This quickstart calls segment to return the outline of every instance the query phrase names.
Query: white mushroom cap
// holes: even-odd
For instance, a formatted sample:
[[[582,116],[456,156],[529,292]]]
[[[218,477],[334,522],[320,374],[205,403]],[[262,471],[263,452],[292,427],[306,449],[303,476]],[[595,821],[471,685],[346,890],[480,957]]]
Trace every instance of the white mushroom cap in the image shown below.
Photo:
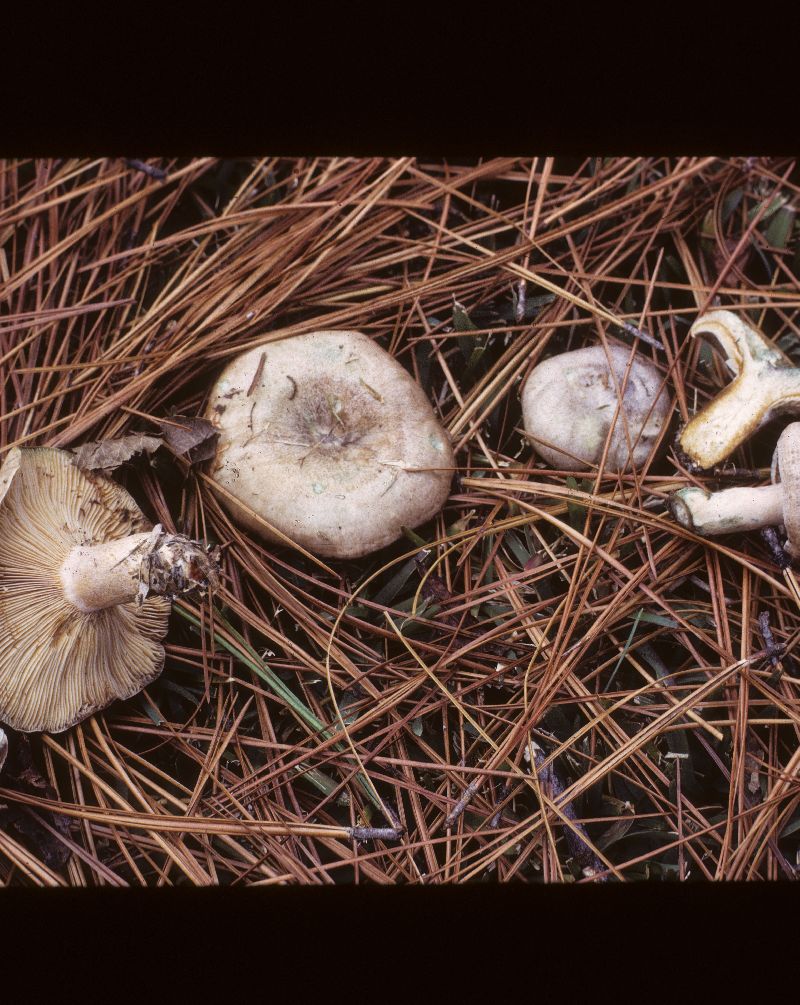
[[[129,601],[93,609],[82,609],[66,597],[67,572],[75,554],[88,556],[89,568],[75,568],[85,581],[75,580],[75,590],[85,584],[88,597],[92,594],[95,566],[100,577],[106,573],[91,548],[132,536],[133,552],[152,536],[149,525],[134,500],[121,486],[106,478],[77,469],[69,452],[48,448],[11,449],[0,470],[0,720],[17,730],[60,732],[117,699],[130,698],[158,676],[165,662],[161,640],[166,633],[171,603],[165,596],[150,595],[140,604],[136,602],[137,584],[129,575],[127,555],[119,560],[110,577],[114,585],[127,576]],[[186,540],[157,534],[170,542]]]
[[[391,543],[401,535],[403,527],[415,527],[437,514],[448,496],[455,461],[448,434],[439,423],[423,390],[394,358],[363,333],[346,331],[322,331],[296,336],[252,349],[234,360],[222,374],[212,392],[207,413],[220,433],[212,476],[221,487],[295,543],[316,554],[341,558],[360,557]],[[271,540],[282,540],[224,494],[222,500],[242,523]]]
[[[634,356],[625,385],[625,376],[630,360],[630,351],[620,346],[609,346],[610,365],[603,346],[594,346],[554,356],[535,366],[521,389],[524,428],[537,453],[556,469],[577,470],[599,463],[618,403],[617,387],[625,386],[621,407],[612,431],[605,466],[607,470],[622,471],[641,466],[648,458],[664,426],[669,420],[671,405],[658,369],[640,356]]]

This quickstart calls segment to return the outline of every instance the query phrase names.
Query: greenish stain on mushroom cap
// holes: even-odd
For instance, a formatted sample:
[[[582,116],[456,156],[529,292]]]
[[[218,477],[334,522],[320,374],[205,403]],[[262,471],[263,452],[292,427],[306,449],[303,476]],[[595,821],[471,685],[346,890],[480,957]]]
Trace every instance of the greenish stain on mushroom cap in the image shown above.
[[[455,461],[449,439],[421,388],[398,362],[363,333],[323,331],[270,342],[238,357],[225,369],[210,397],[207,415],[221,434],[211,476],[243,505],[221,497],[243,523],[264,536],[281,540],[247,511],[252,510],[283,535],[315,554],[336,557],[359,557],[398,539],[404,526],[417,526],[436,514],[447,497]]]

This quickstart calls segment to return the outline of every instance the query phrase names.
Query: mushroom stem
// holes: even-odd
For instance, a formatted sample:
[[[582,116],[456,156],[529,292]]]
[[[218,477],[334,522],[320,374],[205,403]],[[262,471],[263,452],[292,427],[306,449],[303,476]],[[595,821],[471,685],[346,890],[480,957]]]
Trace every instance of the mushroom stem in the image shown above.
[[[134,534],[127,537],[92,546],[77,546],[72,549],[61,567],[60,574],[66,598],[81,611],[90,612],[144,598],[150,593],[171,596],[199,587],[217,584],[216,556],[208,553],[203,545],[184,536],[166,534],[158,524],[151,532]]]
[[[748,437],[775,415],[784,412],[800,412],[800,368],[793,366],[790,360],[761,334],[732,312],[718,309],[700,317],[689,330],[692,337],[701,334],[711,337],[723,352],[728,366],[734,375],[733,381],[687,424],[678,438],[678,446],[695,468],[710,468],[724,460]]]
[[[670,499],[670,507],[675,518],[683,526],[703,536],[710,536],[754,529],[782,524],[784,520],[783,506],[784,500],[783,484],[758,487],[737,487],[710,494],[697,487],[689,487],[676,491]]]

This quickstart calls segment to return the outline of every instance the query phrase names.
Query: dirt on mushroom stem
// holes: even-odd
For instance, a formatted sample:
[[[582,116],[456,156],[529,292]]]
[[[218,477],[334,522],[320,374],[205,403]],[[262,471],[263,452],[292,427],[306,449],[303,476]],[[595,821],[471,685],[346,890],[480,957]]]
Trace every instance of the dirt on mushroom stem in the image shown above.
[[[3,212],[21,217],[4,247],[15,289],[8,306],[20,330],[49,317],[52,305],[70,303],[71,316],[28,340],[7,335],[6,402],[21,412],[3,415],[4,444],[54,423],[48,439],[118,434],[133,421],[105,405],[134,385],[124,403],[156,417],[168,409],[195,415],[221,362],[256,340],[258,317],[390,332],[393,351],[415,370],[459,438],[465,483],[449,501],[443,524],[418,531],[428,545],[458,521],[453,552],[439,542],[431,554],[461,621],[515,651],[526,679],[509,670],[502,688],[491,658],[450,647],[438,613],[407,621],[415,652],[438,675],[443,670],[454,695],[488,737],[470,736],[462,711],[431,682],[408,692],[421,667],[385,640],[374,598],[402,568],[403,540],[373,560],[349,564],[346,587],[297,552],[268,547],[222,509],[207,483],[158,463],[128,468],[131,489],[151,517],[162,506],[227,543],[225,592],[210,621],[187,605],[171,623],[168,671],[142,698],[113,709],[45,750],[59,798],[85,816],[70,832],[78,848],[63,879],[75,886],[110,881],[146,886],[168,884],[550,882],[577,877],[560,811],[540,805],[508,769],[535,711],[552,716],[578,815],[625,880],[794,877],[798,829],[791,770],[796,743],[791,707],[769,708],[759,675],[691,702],[695,690],[755,640],[754,614],[768,606],[777,641],[785,641],[797,618],[794,603],[746,564],[762,545],[757,535],[724,549],[687,546],[660,518],[663,481],[678,477],[666,458],[640,473],[598,481],[585,515],[566,515],[562,473],[528,465],[528,443],[519,454],[513,382],[523,375],[526,348],[588,345],[596,339],[595,304],[606,304],[659,334],[677,362],[668,385],[684,388],[690,413],[709,376],[685,348],[683,324],[718,273],[705,270],[697,231],[702,211],[735,187],[742,200],[726,226],[770,200],[781,159],[575,158],[549,169],[545,159],[492,159],[463,165],[419,159],[381,190],[396,161],[329,158],[160,162],[170,179],[158,186],[116,161],[5,162]],[[355,750],[384,798],[396,798],[408,835],[399,849],[301,835],[306,822],[361,824],[370,807],[355,784],[352,750],[339,755],[313,726],[299,728],[285,697],[254,674],[272,669],[329,726],[336,708],[317,679],[333,616],[367,575],[380,568],[360,610],[349,606],[332,639],[332,691],[356,671],[381,694],[368,726],[345,714]],[[530,309],[466,373],[466,361],[485,336],[470,337],[466,354],[443,328],[454,292],[477,322],[514,324],[508,305],[515,276],[496,252],[530,234],[552,260],[554,282],[592,302],[571,308],[559,298],[532,332]],[[777,307],[786,341],[797,320],[779,278],[797,240],[764,243],[761,233],[751,243],[771,272],[743,287],[726,279],[722,300]],[[492,755],[491,741],[505,754],[452,835],[441,834],[443,814]],[[737,754],[744,730],[758,735],[763,795],[743,804]],[[152,809],[130,820],[97,803],[94,775],[126,795],[131,780]],[[647,663],[640,641],[649,641],[677,675],[638,697]],[[726,734],[720,746],[696,720],[669,719],[669,704],[682,700]],[[0,853],[0,882],[28,885],[23,854]],[[384,594],[380,604],[409,610],[419,585],[415,576]],[[551,524],[551,512],[597,541],[596,551]],[[249,646],[213,653],[228,624]],[[541,259],[514,252],[528,270],[528,309]],[[536,496],[501,485],[501,476],[539,482]],[[664,760],[674,741],[686,739],[690,760]],[[52,365],[101,366],[88,381]],[[193,819],[180,820],[190,792],[201,792]],[[290,836],[270,837],[274,819],[286,824]],[[330,230],[345,224],[364,216],[333,242]],[[610,698],[599,697],[620,659]],[[519,500],[535,503],[541,514],[520,513]],[[48,371],[18,377],[14,370],[32,365]],[[110,305],[93,315],[98,288]],[[622,492],[624,510],[603,508]],[[680,763],[683,790],[669,773]],[[136,304],[114,304],[135,291]]]
[[[166,633],[171,605],[169,595],[217,583],[216,556],[201,544],[151,527],[130,495],[112,480],[79,470],[68,452],[50,448],[13,448],[0,469],[0,617],[4,630],[4,643],[0,648],[0,720],[22,732],[60,732],[117,699],[131,697],[160,674],[164,664],[163,638]]]
[[[140,605],[150,593],[171,598],[197,589],[218,586],[218,549],[211,552],[202,545],[183,536],[167,534],[159,524],[152,531],[92,546],[77,546],[71,550],[59,572],[66,596],[80,611],[89,612],[136,600]]]

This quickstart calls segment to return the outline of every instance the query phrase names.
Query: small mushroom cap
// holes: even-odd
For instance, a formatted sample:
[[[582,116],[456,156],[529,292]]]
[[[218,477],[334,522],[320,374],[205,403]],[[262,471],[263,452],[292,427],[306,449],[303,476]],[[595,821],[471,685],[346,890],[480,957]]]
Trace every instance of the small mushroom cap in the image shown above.
[[[630,358],[630,351],[620,346],[609,346],[611,370],[604,346],[595,346],[556,355],[538,364],[531,372],[521,390],[524,428],[538,454],[554,468],[580,470],[599,463],[618,403],[617,385],[622,389]],[[636,355],[631,363],[620,410],[611,435],[605,470],[622,471],[641,466],[648,458],[664,426],[669,420],[671,406],[658,368]]]
[[[800,422],[795,422],[786,427],[779,438],[776,447],[777,462],[783,494],[783,521],[788,539],[785,549],[792,557],[800,557]]]
[[[455,459],[448,435],[439,423],[423,390],[393,357],[361,332],[323,331],[292,337],[252,349],[231,362],[212,391],[207,414],[220,433],[212,476],[221,487],[295,543],[316,554],[341,558],[359,557],[383,547],[401,536],[403,526],[416,527],[439,512],[449,493]],[[225,495],[222,500],[242,523],[271,540],[282,540]]]
[[[162,596],[149,596],[140,607],[133,601],[93,612],[82,612],[66,600],[59,569],[75,545],[94,545],[151,529],[134,500],[122,487],[105,478],[78,470],[68,452],[49,448],[12,449],[0,468],[0,719],[18,731],[60,732],[118,699],[130,698],[158,676],[164,665],[164,650],[160,643],[167,630],[171,602]]]

